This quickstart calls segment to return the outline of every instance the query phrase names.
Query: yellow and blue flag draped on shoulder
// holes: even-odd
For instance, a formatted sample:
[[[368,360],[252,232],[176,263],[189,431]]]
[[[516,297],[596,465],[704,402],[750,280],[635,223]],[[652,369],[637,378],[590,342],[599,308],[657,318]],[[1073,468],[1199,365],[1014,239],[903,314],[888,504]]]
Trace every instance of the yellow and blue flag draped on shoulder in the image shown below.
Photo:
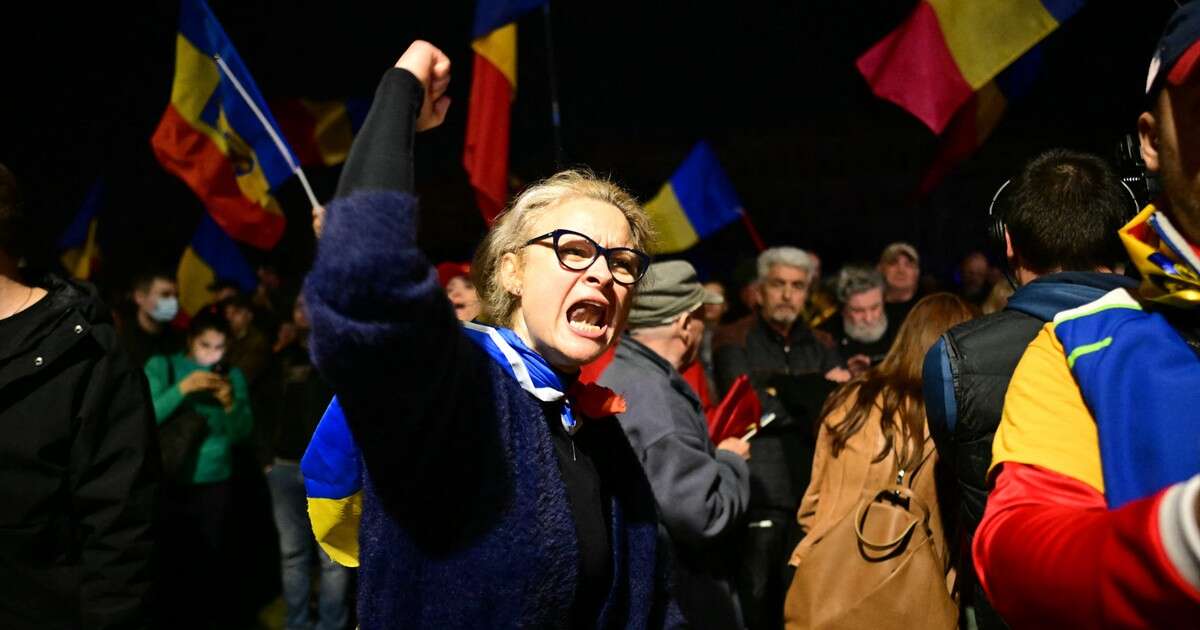
[[[100,254],[98,242],[98,217],[105,193],[105,186],[103,180],[97,180],[90,190],[80,210],[60,238],[58,248],[62,253],[60,259],[64,267],[73,277],[87,281],[96,269]]]
[[[362,510],[362,473],[360,452],[351,434],[343,411],[336,395],[321,419],[301,462],[308,503],[309,516],[316,539],[331,559],[346,567],[357,567],[359,563],[358,531]]]
[[[742,205],[710,146],[701,140],[655,197],[644,205],[658,235],[653,249],[655,253],[675,253],[688,249],[725,226],[744,217]]]

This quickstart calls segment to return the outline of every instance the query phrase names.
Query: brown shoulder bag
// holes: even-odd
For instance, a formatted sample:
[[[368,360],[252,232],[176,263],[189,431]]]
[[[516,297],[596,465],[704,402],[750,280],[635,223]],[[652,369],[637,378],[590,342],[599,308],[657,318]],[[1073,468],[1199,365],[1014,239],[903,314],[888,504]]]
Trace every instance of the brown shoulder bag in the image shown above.
[[[865,491],[856,508],[835,524],[829,532],[812,546],[797,568],[786,599],[785,616],[787,629],[860,629],[876,630],[920,628],[934,630],[956,628],[958,618],[957,605],[947,587],[945,564],[933,545],[929,507],[912,490],[912,480],[929,459],[932,449],[906,477],[906,471],[898,470],[895,485]]]

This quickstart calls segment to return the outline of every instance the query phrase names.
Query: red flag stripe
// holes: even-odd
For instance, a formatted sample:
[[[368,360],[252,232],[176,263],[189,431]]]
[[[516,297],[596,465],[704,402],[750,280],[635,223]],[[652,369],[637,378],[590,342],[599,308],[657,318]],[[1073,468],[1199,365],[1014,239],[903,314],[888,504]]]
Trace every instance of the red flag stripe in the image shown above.
[[[312,114],[299,99],[279,99],[271,101],[270,106],[281,131],[302,165],[319,165],[324,163],[321,151],[316,138],[316,122]]]
[[[276,210],[267,208],[248,199],[237,185],[237,178],[229,158],[204,134],[194,129],[173,105],[169,105],[153,135],[151,144],[157,158],[164,168],[182,179],[205,204],[215,221],[233,238],[262,249],[270,249],[282,238],[286,219]]]
[[[971,97],[973,90],[964,78],[948,47],[935,11],[927,1],[923,0],[904,23],[858,58],[856,65],[876,95],[903,107],[923,122],[935,133],[940,134],[960,107]]]
[[[502,210],[508,198],[508,181],[509,123],[512,94],[512,87],[503,73],[482,55],[475,53],[468,120],[463,162],[471,184],[476,190],[479,205],[485,220],[490,224]]]

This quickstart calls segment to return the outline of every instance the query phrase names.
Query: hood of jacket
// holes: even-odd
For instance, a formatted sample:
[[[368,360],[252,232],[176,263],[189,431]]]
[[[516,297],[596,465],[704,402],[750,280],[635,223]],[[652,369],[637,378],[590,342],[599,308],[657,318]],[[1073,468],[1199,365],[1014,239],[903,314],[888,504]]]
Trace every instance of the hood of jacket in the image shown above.
[[[1119,274],[1094,272],[1060,272],[1043,276],[1019,288],[1009,299],[1006,309],[1025,313],[1044,321],[1050,321],[1058,313],[1098,299],[1110,291],[1121,288],[1136,289],[1138,282],[1133,279]]]

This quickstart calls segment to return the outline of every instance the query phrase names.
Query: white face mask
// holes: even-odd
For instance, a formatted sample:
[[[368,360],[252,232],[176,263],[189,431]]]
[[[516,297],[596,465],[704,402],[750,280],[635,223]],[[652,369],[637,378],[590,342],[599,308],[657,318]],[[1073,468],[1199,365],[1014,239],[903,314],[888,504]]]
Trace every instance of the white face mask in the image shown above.
[[[176,297],[163,297],[158,299],[153,310],[149,314],[152,319],[158,322],[163,323],[172,321],[178,313],[179,304]]]

